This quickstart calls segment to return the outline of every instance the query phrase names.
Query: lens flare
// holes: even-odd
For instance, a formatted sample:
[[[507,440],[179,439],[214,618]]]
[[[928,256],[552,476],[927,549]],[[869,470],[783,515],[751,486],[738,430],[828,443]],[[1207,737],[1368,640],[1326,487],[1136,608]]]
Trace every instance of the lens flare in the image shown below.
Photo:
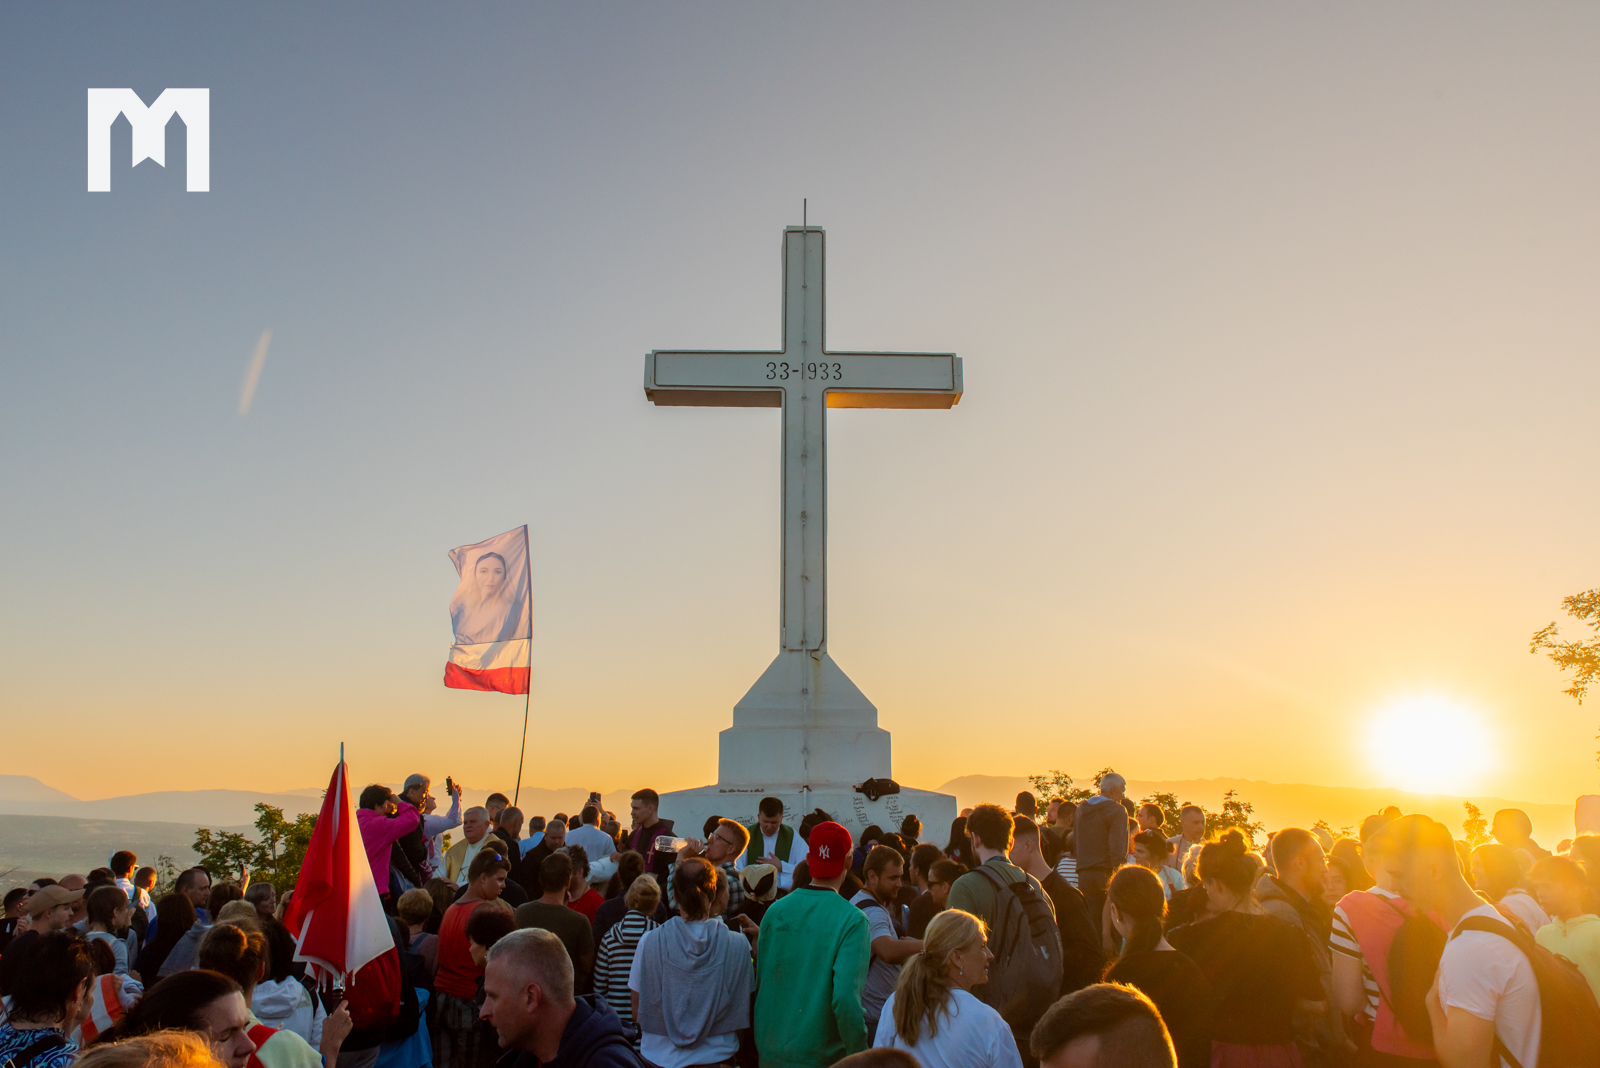
[[[1437,695],[1415,695],[1397,699],[1375,711],[1369,720],[1367,734],[1368,754],[1373,768],[1386,785],[1413,792],[1442,794],[1470,792],[1482,787],[1482,778],[1494,765],[1492,733],[1476,710],[1452,699]]]

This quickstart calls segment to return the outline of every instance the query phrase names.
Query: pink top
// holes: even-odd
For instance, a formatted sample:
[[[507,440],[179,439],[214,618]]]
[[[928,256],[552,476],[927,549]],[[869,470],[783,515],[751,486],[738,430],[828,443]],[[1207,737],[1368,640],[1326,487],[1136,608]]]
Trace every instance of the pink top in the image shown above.
[[[403,801],[398,804],[398,814],[391,819],[379,811],[364,809],[357,810],[357,821],[377,889],[381,896],[389,891],[390,852],[392,844],[419,826],[421,816],[415,807]]]

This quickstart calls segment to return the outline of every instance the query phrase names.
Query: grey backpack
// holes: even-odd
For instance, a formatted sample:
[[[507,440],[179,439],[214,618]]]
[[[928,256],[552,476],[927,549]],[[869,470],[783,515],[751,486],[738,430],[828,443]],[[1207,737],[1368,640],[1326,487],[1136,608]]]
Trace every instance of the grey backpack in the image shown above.
[[[995,959],[990,965],[987,983],[974,991],[984,1002],[997,1010],[1014,1032],[1025,1033],[1057,999],[1064,972],[1059,932],[1050,902],[1028,878],[1009,884],[992,868],[986,865],[976,869],[996,887],[996,904],[988,942]]]

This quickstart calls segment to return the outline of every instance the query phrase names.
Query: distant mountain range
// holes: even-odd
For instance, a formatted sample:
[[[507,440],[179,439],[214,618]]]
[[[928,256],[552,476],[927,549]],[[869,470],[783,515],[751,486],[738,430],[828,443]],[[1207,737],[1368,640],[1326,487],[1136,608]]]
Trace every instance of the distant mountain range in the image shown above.
[[[1518,808],[1527,813],[1534,826],[1534,839],[1549,848],[1574,834],[1574,806],[1537,804],[1490,796],[1466,797],[1419,794],[1384,788],[1335,787],[1304,784],[1284,784],[1228,778],[1165,781],[1129,779],[1127,796],[1136,800],[1161,792],[1176,794],[1180,802],[1198,803],[1212,812],[1220,808],[1225,792],[1235,790],[1241,800],[1254,805],[1254,815],[1270,830],[1293,825],[1308,827],[1321,818],[1337,829],[1358,825],[1363,818],[1393,804],[1408,813],[1422,813],[1447,824],[1459,836],[1464,813],[1463,802],[1477,804],[1486,818],[1499,808]],[[1020,790],[1031,789],[1025,777],[972,775],[953,779],[937,789],[956,796],[959,809],[990,801],[1010,808]],[[1076,785],[1092,787],[1092,777],[1084,777]]]
[[[29,776],[0,775],[0,815],[56,816],[98,820],[159,821],[217,828],[250,825],[256,821],[255,804],[265,803],[282,809],[290,817],[302,812],[315,813],[321,809],[323,789],[310,788],[274,793],[234,790],[163,791],[83,801]],[[551,816],[558,812],[577,813],[590,794],[585,788],[549,789],[530,787],[522,789],[518,805],[529,815]],[[604,804],[627,820],[629,790],[604,794]],[[463,805],[482,804],[491,790],[463,785]],[[443,781],[433,784],[435,796],[443,800]],[[392,782],[391,787],[398,790],[401,784]]]

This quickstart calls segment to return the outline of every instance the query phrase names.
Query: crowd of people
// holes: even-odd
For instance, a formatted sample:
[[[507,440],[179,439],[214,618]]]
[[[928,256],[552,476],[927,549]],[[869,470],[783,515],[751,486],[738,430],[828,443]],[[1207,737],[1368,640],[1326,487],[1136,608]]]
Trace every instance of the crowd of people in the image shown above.
[[[357,824],[399,955],[401,994],[389,1017],[372,1024],[308,978],[283,917],[293,891],[192,867],[157,896],[155,871],[124,850],[90,874],[41,879],[7,893],[0,933],[0,1064],[8,1068],[130,1068],[135,1065],[247,1068],[638,1068],[866,1068],[1070,1068],[1529,1068],[1600,1063],[1600,835],[1541,849],[1520,810],[1495,813],[1491,841],[1471,847],[1433,819],[1392,809],[1371,816],[1348,838],[1290,826],[1269,835],[1263,849],[1240,829],[1210,827],[1204,810],[1132,803],[1114,772],[1085,800],[1018,795],[1012,807],[982,804],[957,817],[943,841],[926,841],[918,818],[853,834],[826,812],[786,813],[779,798],[764,798],[752,823],[714,816],[690,836],[659,815],[655,791],[633,794],[626,829],[595,793],[576,815],[526,816],[501,793],[462,811],[460,790],[448,781],[443,814],[425,775],[361,792]]]

